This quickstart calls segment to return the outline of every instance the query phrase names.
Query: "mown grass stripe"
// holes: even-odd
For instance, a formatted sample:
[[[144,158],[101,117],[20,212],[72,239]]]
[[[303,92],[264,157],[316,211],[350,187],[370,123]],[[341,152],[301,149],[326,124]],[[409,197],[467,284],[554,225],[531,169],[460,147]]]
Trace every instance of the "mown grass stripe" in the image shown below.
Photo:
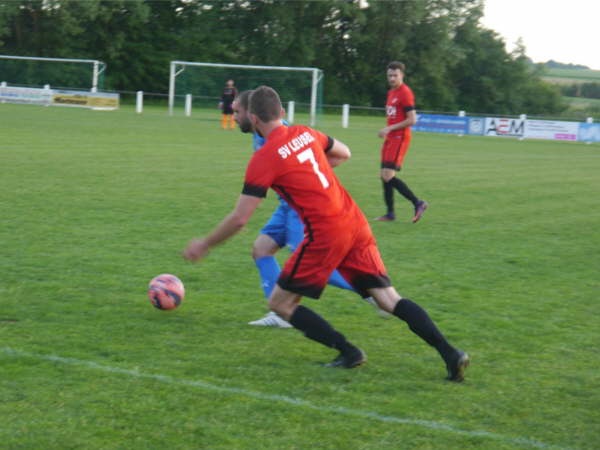
[[[323,412],[328,412],[373,420],[381,422],[416,426],[426,428],[431,430],[440,431],[472,437],[479,437],[527,447],[549,449],[565,449],[535,440],[524,438],[507,436],[486,431],[478,431],[464,430],[456,427],[438,422],[382,415],[375,412],[315,404],[305,400],[277,394],[269,394],[232,387],[220,386],[198,380],[187,380],[160,374],[145,373],[137,370],[127,369],[99,364],[95,362],[54,355],[32,353],[8,347],[1,347],[0,352],[13,357],[29,358],[54,362],[63,364],[86,367],[92,369],[106,372],[159,381],[168,384],[194,387],[221,393],[239,395],[265,401],[274,401],[307,408]]]

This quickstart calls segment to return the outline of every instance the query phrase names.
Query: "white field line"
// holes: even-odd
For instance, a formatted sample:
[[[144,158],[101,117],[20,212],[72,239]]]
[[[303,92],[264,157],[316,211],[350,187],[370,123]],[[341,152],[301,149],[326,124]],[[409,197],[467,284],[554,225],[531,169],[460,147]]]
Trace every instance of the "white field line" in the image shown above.
[[[438,422],[383,415],[369,411],[315,404],[308,401],[283,395],[261,393],[233,387],[220,386],[197,380],[189,380],[158,374],[146,373],[136,370],[126,369],[104,365],[89,361],[53,355],[35,354],[7,347],[0,347],[0,352],[12,357],[27,358],[49,361],[62,364],[85,367],[95,370],[146,379],[154,380],[168,384],[175,385],[187,386],[220,393],[238,395],[264,401],[283,403],[315,410],[321,412],[328,412],[383,422],[414,426],[471,437],[479,437],[527,447],[550,449],[562,449],[562,448],[531,439],[512,437],[485,431],[473,431],[465,430]]]

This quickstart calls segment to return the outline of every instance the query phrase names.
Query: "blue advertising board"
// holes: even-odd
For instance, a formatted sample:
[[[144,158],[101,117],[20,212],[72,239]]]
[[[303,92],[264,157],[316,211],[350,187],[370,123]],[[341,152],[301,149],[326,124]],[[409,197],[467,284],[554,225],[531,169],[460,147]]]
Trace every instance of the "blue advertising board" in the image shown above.
[[[579,133],[578,140],[584,142],[600,142],[600,123],[581,123],[579,126]]]
[[[469,119],[465,117],[427,114],[418,114],[417,123],[412,128],[413,131],[442,133],[453,134],[468,134],[468,129]]]

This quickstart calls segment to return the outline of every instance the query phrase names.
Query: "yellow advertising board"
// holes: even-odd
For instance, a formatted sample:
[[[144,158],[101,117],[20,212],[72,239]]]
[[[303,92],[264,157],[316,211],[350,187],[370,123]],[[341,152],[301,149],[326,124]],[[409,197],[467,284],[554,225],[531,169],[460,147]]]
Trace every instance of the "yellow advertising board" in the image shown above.
[[[107,109],[119,109],[119,94],[109,93],[97,93],[87,92],[71,91],[53,90],[52,104],[56,105],[85,107]]]

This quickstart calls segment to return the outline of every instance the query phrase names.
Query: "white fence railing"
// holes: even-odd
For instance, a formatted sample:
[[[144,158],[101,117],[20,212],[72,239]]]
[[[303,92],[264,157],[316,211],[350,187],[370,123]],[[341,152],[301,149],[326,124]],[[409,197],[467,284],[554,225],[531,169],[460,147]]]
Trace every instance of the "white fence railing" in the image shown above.
[[[422,111],[417,113],[417,123],[412,127],[413,131],[452,134],[461,136],[466,135],[505,137],[521,139],[540,139],[560,141],[600,142],[600,123],[594,123],[593,118],[589,117],[584,121],[577,121],[531,118],[524,114],[517,116],[509,116],[477,114],[470,115],[462,111],[455,113],[435,113]],[[9,103],[62,104],[93,107],[118,108],[119,102],[119,93],[84,93],[73,91],[64,91],[51,90],[49,86],[44,89],[38,89],[8,86],[5,82],[0,82],[0,103]],[[385,108],[352,106],[346,105],[323,105],[329,110],[341,110],[341,126],[347,129],[350,125],[351,110],[385,115]],[[135,92],[137,113],[143,113],[144,95],[153,95],[166,96],[163,94],[148,94],[141,91]],[[295,107],[300,104],[291,101],[287,103],[288,121],[293,124]],[[191,116],[193,97],[189,94],[184,96],[185,102],[185,116]]]

